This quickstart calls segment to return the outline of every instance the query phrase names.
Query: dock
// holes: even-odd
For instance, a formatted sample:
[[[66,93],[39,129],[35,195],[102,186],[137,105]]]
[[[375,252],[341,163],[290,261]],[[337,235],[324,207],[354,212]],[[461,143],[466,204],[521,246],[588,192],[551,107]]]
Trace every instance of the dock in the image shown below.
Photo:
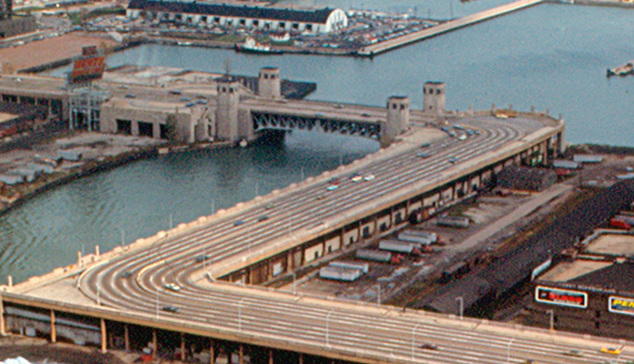
[[[519,0],[460,18],[454,19],[430,28],[425,29],[388,40],[364,47],[356,53],[361,56],[373,56],[412,43],[426,39],[487,20],[542,3],[544,0]]]

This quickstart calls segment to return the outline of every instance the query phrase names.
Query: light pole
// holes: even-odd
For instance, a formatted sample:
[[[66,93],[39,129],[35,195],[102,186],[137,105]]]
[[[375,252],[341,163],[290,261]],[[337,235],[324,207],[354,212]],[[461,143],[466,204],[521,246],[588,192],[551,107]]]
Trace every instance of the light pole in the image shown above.
[[[259,184],[257,180],[255,182],[255,196],[256,198],[259,194]]]
[[[173,215],[171,212],[169,215],[169,230],[172,230],[173,220]]]
[[[211,201],[211,214],[214,214],[215,212],[215,200],[212,196]]]
[[[125,233],[123,227],[121,230],[121,246],[123,247],[125,244]]]
[[[379,284],[376,285],[377,291],[377,306],[379,306],[380,308],[381,302],[381,285]]]
[[[238,308],[238,320],[239,332],[241,332],[242,326],[242,321],[241,317],[242,315],[241,313],[242,309],[241,309],[243,301],[244,301],[245,297],[244,297],[239,301]]]
[[[457,296],[455,300],[458,301],[459,305],[459,317],[461,321],[463,319],[464,307],[464,301],[462,296],[459,296],[458,298]]]
[[[330,347],[329,340],[329,320],[330,316],[333,312],[334,311],[329,311],[326,318],[326,346],[329,347]]]
[[[549,313],[549,318],[550,332],[553,333],[554,331],[554,311],[552,309],[547,311],[548,315]]]
[[[511,346],[515,338],[514,338],[510,340],[507,346],[507,364],[511,363],[510,362],[510,352]]]
[[[417,323],[412,330],[411,339],[411,360],[414,361],[414,354],[415,338],[415,334],[416,330],[420,324],[421,323]]]
[[[159,318],[159,293],[160,289],[158,287],[156,290],[156,318],[157,322]]]
[[[102,305],[100,303],[100,286],[101,285],[97,284],[97,304],[98,306]]]

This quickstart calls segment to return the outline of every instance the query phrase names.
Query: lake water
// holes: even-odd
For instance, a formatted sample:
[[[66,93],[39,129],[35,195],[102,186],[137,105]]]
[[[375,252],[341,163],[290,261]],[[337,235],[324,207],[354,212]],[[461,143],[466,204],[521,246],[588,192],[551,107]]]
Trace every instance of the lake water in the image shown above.
[[[109,56],[108,66],[127,64],[170,66],[221,73],[228,59],[235,74],[255,75],[262,66],[280,66],[284,78],[317,82],[317,91],[308,98],[382,106],[388,97],[396,94],[410,96],[414,109],[422,106],[422,85],[427,80],[447,82],[447,108],[465,110],[471,105],[476,109],[489,109],[492,103],[528,111],[533,104],[539,110],[549,109],[552,115],[562,114],[567,121],[567,141],[634,146],[634,77],[606,79],[605,70],[634,59],[634,11],[627,9],[546,4],[534,7],[390,52],[372,59],[297,55],[265,56],[238,54],[232,51],[190,47],[144,46]],[[283,147],[257,146],[245,149],[206,151],[178,154],[138,162],[77,181],[48,192],[0,218],[0,278],[12,273],[16,281],[47,272],[56,267],[74,263],[77,250],[92,251],[97,243],[106,251],[119,244],[122,236],[127,243],[178,223],[192,220],[217,208],[228,207],[293,182],[352,161],[378,149],[378,144],[365,139],[297,132],[288,137]],[[385,11],[415,11],[420,15],[428,12],[436,18],[463,15],[504,3],[479,0],[464,4],[457,1],[361,1],[333,0],[319,4],[370,8]]]

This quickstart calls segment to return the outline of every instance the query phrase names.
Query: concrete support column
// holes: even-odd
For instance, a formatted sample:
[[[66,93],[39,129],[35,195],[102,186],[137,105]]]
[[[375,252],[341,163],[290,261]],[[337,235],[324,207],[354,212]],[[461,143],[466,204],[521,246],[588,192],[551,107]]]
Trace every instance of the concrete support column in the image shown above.
[[[129,351],[130,349],[129,330],[129,328],[127,324],[125,324],[124,327],[124,341],[125,351]]]
[[[185,336],[182,332],[181,334],[181,338],[180,351],[180,360],[183,361],[185,360]]]
[[[50,313],[51,329],[51,333],[50,337],[51,343],[56,343],[56,334],[55,315],[55,311],[51,309]]]
[[[287,254],[287,265],[286,270],[287,272],[291,272],[294,270],[293,263],[293,254],[292,250],[289,250]]]
[[[239,364],[244,364],[244,349],[243,344],[240,344],[239,347]]]
[[[100,320],[101,326],[101,352],[106,354],[107,350],[107,335],[106,324],[105,319],[101,318]]]
[[[269,364],[273,364],[274,363],[273,356],[273,350],[271,349],[269,349]]]
[[[47,119],[53,118],[51,117],[53,116],[52,109],[52,103],[50,99],[47,99]]]
[[[4,316],[4,308],[2,296],[2,291],[0,291],[0,336],[5,336],[6,334],[6,328]]]
[[[298,364],[303,364],[303,354],[301,353],[299,353]]]
[[[157,334],[156,329],[153,329],[152,334],[152,353],[153,357],[156,357],[157,355]]]
[[[209,350],[210,357],[209,362],[209,364],[215,364],[215,356],[214,343],[213,339],[210,339]]]

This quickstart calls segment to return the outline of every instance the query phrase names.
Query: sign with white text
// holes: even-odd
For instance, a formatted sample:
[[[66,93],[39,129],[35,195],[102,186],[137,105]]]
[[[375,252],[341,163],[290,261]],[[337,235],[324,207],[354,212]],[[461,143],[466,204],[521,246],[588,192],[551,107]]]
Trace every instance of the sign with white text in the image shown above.
[[[535,298],[537,302],[577,308],[587,308],[587,294],[583,292],[550,287],[538,286],[537,285],[535,293]]]

